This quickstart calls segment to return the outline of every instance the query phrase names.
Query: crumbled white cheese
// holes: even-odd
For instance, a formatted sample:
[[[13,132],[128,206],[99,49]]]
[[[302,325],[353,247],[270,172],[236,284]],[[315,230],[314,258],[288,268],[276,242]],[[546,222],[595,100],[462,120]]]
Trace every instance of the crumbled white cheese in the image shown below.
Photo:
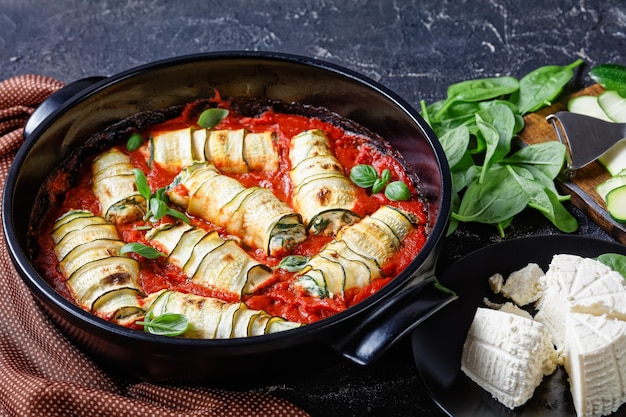
[[[468,333],[463,349],[461,369],[469,377],[503,404],[512,409],[522,405],[529,400],[545,375],[552,373],[556,367],[556,353],[551,342],[549,333],[545,326],[529,318],[499,310],[484,308],[478,308]]]
[[[523,268],[510,274],[506,280],[501,290],[501,293],[515,302],[519,306],[524,306],[536,301],[540,298],[541,290],[540,279],[544,276],[544,272],[536,263],[531,263]]]

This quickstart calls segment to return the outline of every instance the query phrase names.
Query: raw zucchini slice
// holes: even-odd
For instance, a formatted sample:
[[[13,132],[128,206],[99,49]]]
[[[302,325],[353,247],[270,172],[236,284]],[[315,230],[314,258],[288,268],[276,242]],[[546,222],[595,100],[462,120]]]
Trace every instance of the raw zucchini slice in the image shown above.
[[[626,184],[626,170],[622,170],[622,171],[604,181],[596,186],[596,190],[603,200],[606,201],[606,195],[612,190],[618,187]]]
[[[606,201],[607,209],[612,218],[621,223],[626,223],[626,185],[623,185],[612,190],[608,193],[606,197]]]
[[[567,105],[568,111],[574,113],[581,114],[593,117],[607,121],[612,121],[604,111],[600,105],[597,96],[584,95],[573,98],[569,100]]]
[[[192,128],[185,128],[171,131],[152,132],[150,141],[153,160],[166,169],[173,171],[180,169],[193,163],[195,159],[192,144]]]
[[[100,205],[102,215],[108,221],[120,224],[140,219],[145,215],[146,202],[137,189],[135,177],[133,171],[134,167],[130,162],[130,158],[114,147],[98,156],[92,163],[92,190]]]
[[[598,96],[598,103],[604,112],[611,120],[615,122],[622,123],[626,122],[626,98],[621,97],[616,91],[612,91],[608,90],[610,91],[605,91]]]
[[[342,166],[332,153],[327,137],[321,130],[308,130],[293,137],[290,143],[290,160],[293,167],[289,174],[294,187],[292,200],[295,211],[301,214],[309,232],[318,235],[335,235],[338,230],[355,222],[361,218],[354,211],[357,196],[355,187],[350,180],[346,177]]]

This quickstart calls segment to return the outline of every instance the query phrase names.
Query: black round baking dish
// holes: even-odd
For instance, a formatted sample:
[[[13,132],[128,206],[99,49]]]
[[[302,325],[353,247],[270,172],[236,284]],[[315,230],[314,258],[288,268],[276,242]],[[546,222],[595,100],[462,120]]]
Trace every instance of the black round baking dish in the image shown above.
[[[25,130],[26,141],[18,153],[7,177],[2,204],[4,229],[10,254],[21,277],[53,321],[78,345],[104,365],[129,375],[148,380],[172,381],[209,380],[226,381],[228,374],[239,380],[243,372],[247,375],[296,370],[301,373],[328,352],[334,352],[358,364],[368,365],[429,315],[454,299],[453,295],[438,290],[434,283],[434,267],[449,220],[451,189],[450,175],[444,153],[434,134],[416,111],[396,94],[366,77],[335,65],[304,57],[274,53],[250,52],[224,52],[191,55],[161,61],[138,67],[113,76],[82,80],[63,89],[33,117]],[[324,107],[358,123],[387,140],[419,175],[420,186],[429,216],[429,235],[422,250],[404,271],[371,297],[339,314],[310,325],[280,333],[248,338],[223,340],[204,340],[163,337],[128,329],[102,320],[82,310],[58,294],[40,275],[29,258],[27,236],[38,191],[45,179],[68,155],[88,138],[110,125],[138,113],[185,104],[198,98],[212,96],[216,89],[224,97],[255,97]]]

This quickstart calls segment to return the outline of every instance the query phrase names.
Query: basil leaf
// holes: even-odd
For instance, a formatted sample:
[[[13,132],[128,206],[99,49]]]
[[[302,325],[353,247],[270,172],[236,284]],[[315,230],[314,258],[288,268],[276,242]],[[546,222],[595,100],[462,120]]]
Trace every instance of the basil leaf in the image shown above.
[[[396,181],[389,183],[385,189],[385,195],[389,200],[396,201],[405,201],[411,199],[411,193],[408,187],[404,182],[400,181]]]
[[[199,117],[197,123],[199,127],[208,129],[212,128],[221,122],[228,114],[228,110],[219,108],[211,108],[202,112]]]
[[[127,243],[120,248],[120,254],[130,253],[131,252],[136,253],[148,259],[156,259],[160,257],[168,256],[160,252],[154,248],[150,246],[137,242],[130,242],[132,243]]]
[[[168,207],[166,214],[178,219],[179,219],[188,224],[192,223],[191,222],[188,216],[187,216],[183,213]]]
[[[147,201],[149,201],[151,196],[151,190],[148,184],[147,178],[143,172],[139,168],[134,168],[133,171],[135,177],[135,181],[138,191],[143,198]]]
[[[358,186],[362,188],[367,188],[372,187],[378,178],[378,174],[375,169],[375,168],[370,165],[364,164],[360,164],[353,167],[350,172],[350,177],[353,182]]]
[[[149,208],[151,213],[154,220],[158,220],[166,215],[169,208],[163,200],[154,197],[150,199],[150,206]]]
[[[290,255],[283,258],[277,267],[286,270],[290,272],[297,272],[303,269],[310,258],[305,256],[299,255]]]
[[[143,137],[138,133],[132,133],[127,141],[127,145],[126,146],[128,151],[132,152],[139,148],[143,143]]]
[[[385,188],[386,183],[388,182],[381,178],[377,178],[372,186],[372,190],[370,191],[374,194],[375,194],[381,191]]]
[[[143,325],[144,331],[155,335],[172,336],[177,336],[183,334],[189,327],[189,321],[185,315],[174,313],[165,313],[152,318],[152,314],[146,315],[145,321],[136,321],[137,324]]]

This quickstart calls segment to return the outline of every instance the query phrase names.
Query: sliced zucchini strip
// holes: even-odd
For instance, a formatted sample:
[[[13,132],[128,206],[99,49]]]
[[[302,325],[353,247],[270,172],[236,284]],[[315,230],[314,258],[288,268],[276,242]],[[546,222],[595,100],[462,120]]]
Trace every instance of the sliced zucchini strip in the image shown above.
[[[306,232],[300,215],[296,213],[285,203],[280,200],[270,191],[261,187],[253,187],[247,188],[235,179],[221,174],[216,174],[214,165],[196,163],[188,170],[184,170],[175,178],[172,186],[167,191],[170,200],[176,204],[187,203],[184,207],[189,214],[199,217],[225,228],[227,232],[240,238],[248,246],[261,249],[273,257],[287,252],[306,239]],[[200,176],[204,181],[197,181]]]
[[[302,132],[291,139],[289,154],[292,168],[290,174],[294,189],[292,199],[295,210],[302,215],[303,219],[310,233],[321,235],[334,235],[342,228],[357,222],[360,218],[354,211],[357,197],[355,187],[345,175],[343,167],[333,154],[327,137],[321,130],[315,129]]]
[[[168,261],[181,268],[190,279],[197,284],[222,290],[240,296],[253,292],[266,283],[272,276],[271,268],[257,261],[246,252],[234,240],[222,240],[216,232],[209,233],[200,228],[190,226],[184,223],[174,225],[167,225],[152,229],[146,236],[150,243],[168,255]]]
[[[153,158],[155,162],[169,170],[174,171],[182,169],[196,162],[211,162],[221,172],[235,174],[258,170],[269,171],[275,171],[278,167],[278,152],[274,144],[275,138],[272,132],[253,133],[243,129],[229,130],[217,130],[197,129],[192,127],[177,130],[157,132],[153,133],[150,141]]]
[[[299,323],[288,321],[282,318],[270,315],[264,311],[250,309],[243,303],[229,303],[218,299],[169,290],[165,290],[158,293],[152,294],[144,299],[145,306],[155,317],[167,313],[182,314],[189,320],[189,329],[181,336],[189,338],[218,339],[234,338],[260,335],[289,330],[303,326]]]
[[[92,163],[92,189],[100,204],[102,216],[108,221],[118,224],[125,223],[137,220],[145,216],[146,201],[138,192],[132,165],[128,156],[116,148],[112,148],[98,156]]]
[[[139,263],[131,258],[119,254],[124,242],[119,239],[116,228],[101,217],[86,211],[69,211],[55,222],[52,238],[55,243],[54,251],[59,261],[59,268],[66,280],[66,284],[74,301],[78,306],[99,316],[121,324],[128,324],[144,313],[140,301],[143,296],[139,283]]]
[[[388,206],[383,206],[371,215],[364,218],[358,223],[344,227],[337,235],[335,239],[327,244],[318,254],[314,255],[297,275],[294,285],[300,290],[314,297],[322,298],[333,297],[344,294],[346,290],[353,288],[362,288],[366,286],[373,280],[382,277],[382,267],[400,248],[402,242],[415,227],[416,221],[414,216],[402,210]]]

